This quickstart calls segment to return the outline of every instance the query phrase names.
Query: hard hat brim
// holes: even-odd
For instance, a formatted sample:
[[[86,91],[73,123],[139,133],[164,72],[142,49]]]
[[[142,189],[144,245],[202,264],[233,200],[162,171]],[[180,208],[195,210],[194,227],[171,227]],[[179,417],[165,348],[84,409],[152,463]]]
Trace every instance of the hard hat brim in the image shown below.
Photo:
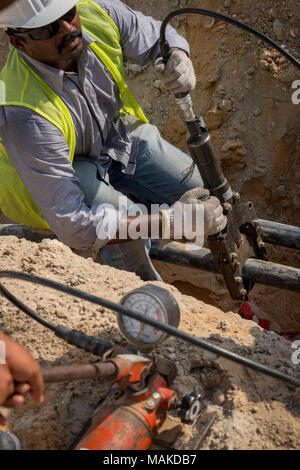
[[[0,13],[0,28],[24,28],[28,29],[37,28],[47,25],[57,20],[77,4],[79,0],[60,0],[54,1],[47,6],[41,8],[39,12],[32,9],[29,13],[28,8],[28,2],[25,0],[18,0],[1,12]],[[25,17],[27,12],[27,18]]]

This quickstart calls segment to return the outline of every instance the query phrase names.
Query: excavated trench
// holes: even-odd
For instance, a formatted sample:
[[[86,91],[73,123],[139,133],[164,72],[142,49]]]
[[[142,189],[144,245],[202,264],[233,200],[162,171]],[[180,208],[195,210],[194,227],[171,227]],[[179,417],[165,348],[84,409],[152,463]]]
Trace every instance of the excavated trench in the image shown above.
[[[174,19],[172,23],[190,42],[191,54],[197,77],[197,85],[193,95],[194,108],[198,114],[204,116],[223,167],[224,173],[234,190],[239,191],[243,200],[253,200],[258,217],[292,225],[300,225],[300,106],[292,103],[293,83],[299,76],[299,71],[285,60],[279,53],[245,32],[212,18],[198,15],[184,15]],[[298,57],[300,49],[299,30],[300,15],[296,0],[281,2],[267,0],[263,2],[252,2],[250,10],[247,0],[223,1],[218,0],[190,1],[145,1],[127,0],[126,5],[158,18],[163,18],[171,11],[177,8],[191,7],[209,9],[228,15],[252,25],[286,47],[291,54]],[[157,125],[166,139],[186,151],[187,133],[172,96],[163,89],[151,66],[143,67],[129,63],[127,69],[130,84],[152,123]],[[214,275],[158,262],[154,263],[165,281],[174,285],[182,292],[226,310],[238,311],[241,302],[232,301],[221,278]],[[263,286],[256,285],[251,293],[251,298],[261,310],[274,317],[283,330],[300,330],[299,312],[294,306],[299,304],[300,294]],[[300,268],[300,254],[294,250],[269,246],[270,261]],[[6,36],[0,34],[0,67],[4,62],[8,48]],[[4,224],[6,220],[2,215],[1,220]]]
[[[254,37],[230,25],[216,21],[212,18],[198,15],[186,15],[174,19],[173,23],[181,33],[185,35],[191,46],[191,57],[197,74],[197,86],[192,95],[195,111],[204,117],[223,167],[223,171],[233,189],[240,192],[243,200],[252,200],[259,218],[300,226],[300,106],[292,103],[293,83],[299,76],[299,72],[275,51]],[[249,2],[241,0],[233,1],[214,0],[169,2],[144,2],[140,6],[133,0],[127,2],[132,8],[142,8],[148,15],[159,10],[161,19],[176,8],[192,7],[213,10],[233,17],[253,26],[287,48],[291,54],[299,58],[300,48],[299,30],[300,12],[296,1],[253,1],[249,9]],[[133,89],[138,90],[140,99],[153,122],[161,129],[165,138],[185,150],[187,133],[172,97],[162,89],[159,82],[155,82],[154,99],[149,78],[149,69],[139,72],[129,67]],[[241,303],[232,300],[221,277],[172,265],[154,262],[165,281],[174,285],[184,293],[205,301],[224,310],[238,311]],[[299,294],[256,284],[251,293],[251,299],[264,312],[274,318],[283,330],[300,330]],[[300,268],[300,252],[279,247],[267,246],[271,261]]]

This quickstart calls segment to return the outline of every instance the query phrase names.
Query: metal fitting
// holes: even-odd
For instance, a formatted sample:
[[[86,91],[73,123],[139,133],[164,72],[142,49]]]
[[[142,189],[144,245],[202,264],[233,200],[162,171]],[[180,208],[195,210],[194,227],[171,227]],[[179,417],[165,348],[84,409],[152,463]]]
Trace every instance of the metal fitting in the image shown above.
[[[240,295],[244,297],[245,296],[247,295],[247,290],[243,288],[244,289],[240,289]]]
[[[150,399],[146,402],[145,407],[147,408],[145,409],[152,410],[155,408],[156,404],[156,402],[154,400]]]
[[[187,94],[187,95],[181,98],[176,98],[176,100],[178,107],[179,107],[182,114],[183,119],[187,122],[191,122],[192,121],[196,118],[195,114],[193,110],[193,105],[192,100],[190,94]]]
[[[191,392],[191,393],[183,396],[181,405],[178,411],[178,415],[179,415],[183,423],[190,424],[192,424],[198,417],[200,413],[201,409],[201,402],[200,404],[201,395],[194,392]]]

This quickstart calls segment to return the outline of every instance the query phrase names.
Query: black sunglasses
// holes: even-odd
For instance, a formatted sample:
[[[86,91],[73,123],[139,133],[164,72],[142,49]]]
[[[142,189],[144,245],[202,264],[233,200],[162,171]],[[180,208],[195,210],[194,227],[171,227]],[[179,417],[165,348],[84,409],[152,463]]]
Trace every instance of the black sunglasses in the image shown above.
[[[77,11],[75,6],[64,15],[52,23],[48,25],[38,28],[36,28],[22,32],[17,30],[9,29],[5,32],[10,36],[15,36],[29,39],[34,40],[46,40],[51,38],[55,36],[59,30],[60,21],[65,21],[69,23],[72,22],[75,17]]]

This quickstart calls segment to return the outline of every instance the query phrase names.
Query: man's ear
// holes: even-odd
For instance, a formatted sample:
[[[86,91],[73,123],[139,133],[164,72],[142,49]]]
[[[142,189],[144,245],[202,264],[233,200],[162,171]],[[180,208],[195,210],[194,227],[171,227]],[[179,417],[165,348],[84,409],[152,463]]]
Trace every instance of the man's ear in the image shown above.
[[[26,40],[25,39],[14,36],[10,36],[9,39],[10,42],[12,46],[19,50],[23,52],[26,52],[25,49]]]

